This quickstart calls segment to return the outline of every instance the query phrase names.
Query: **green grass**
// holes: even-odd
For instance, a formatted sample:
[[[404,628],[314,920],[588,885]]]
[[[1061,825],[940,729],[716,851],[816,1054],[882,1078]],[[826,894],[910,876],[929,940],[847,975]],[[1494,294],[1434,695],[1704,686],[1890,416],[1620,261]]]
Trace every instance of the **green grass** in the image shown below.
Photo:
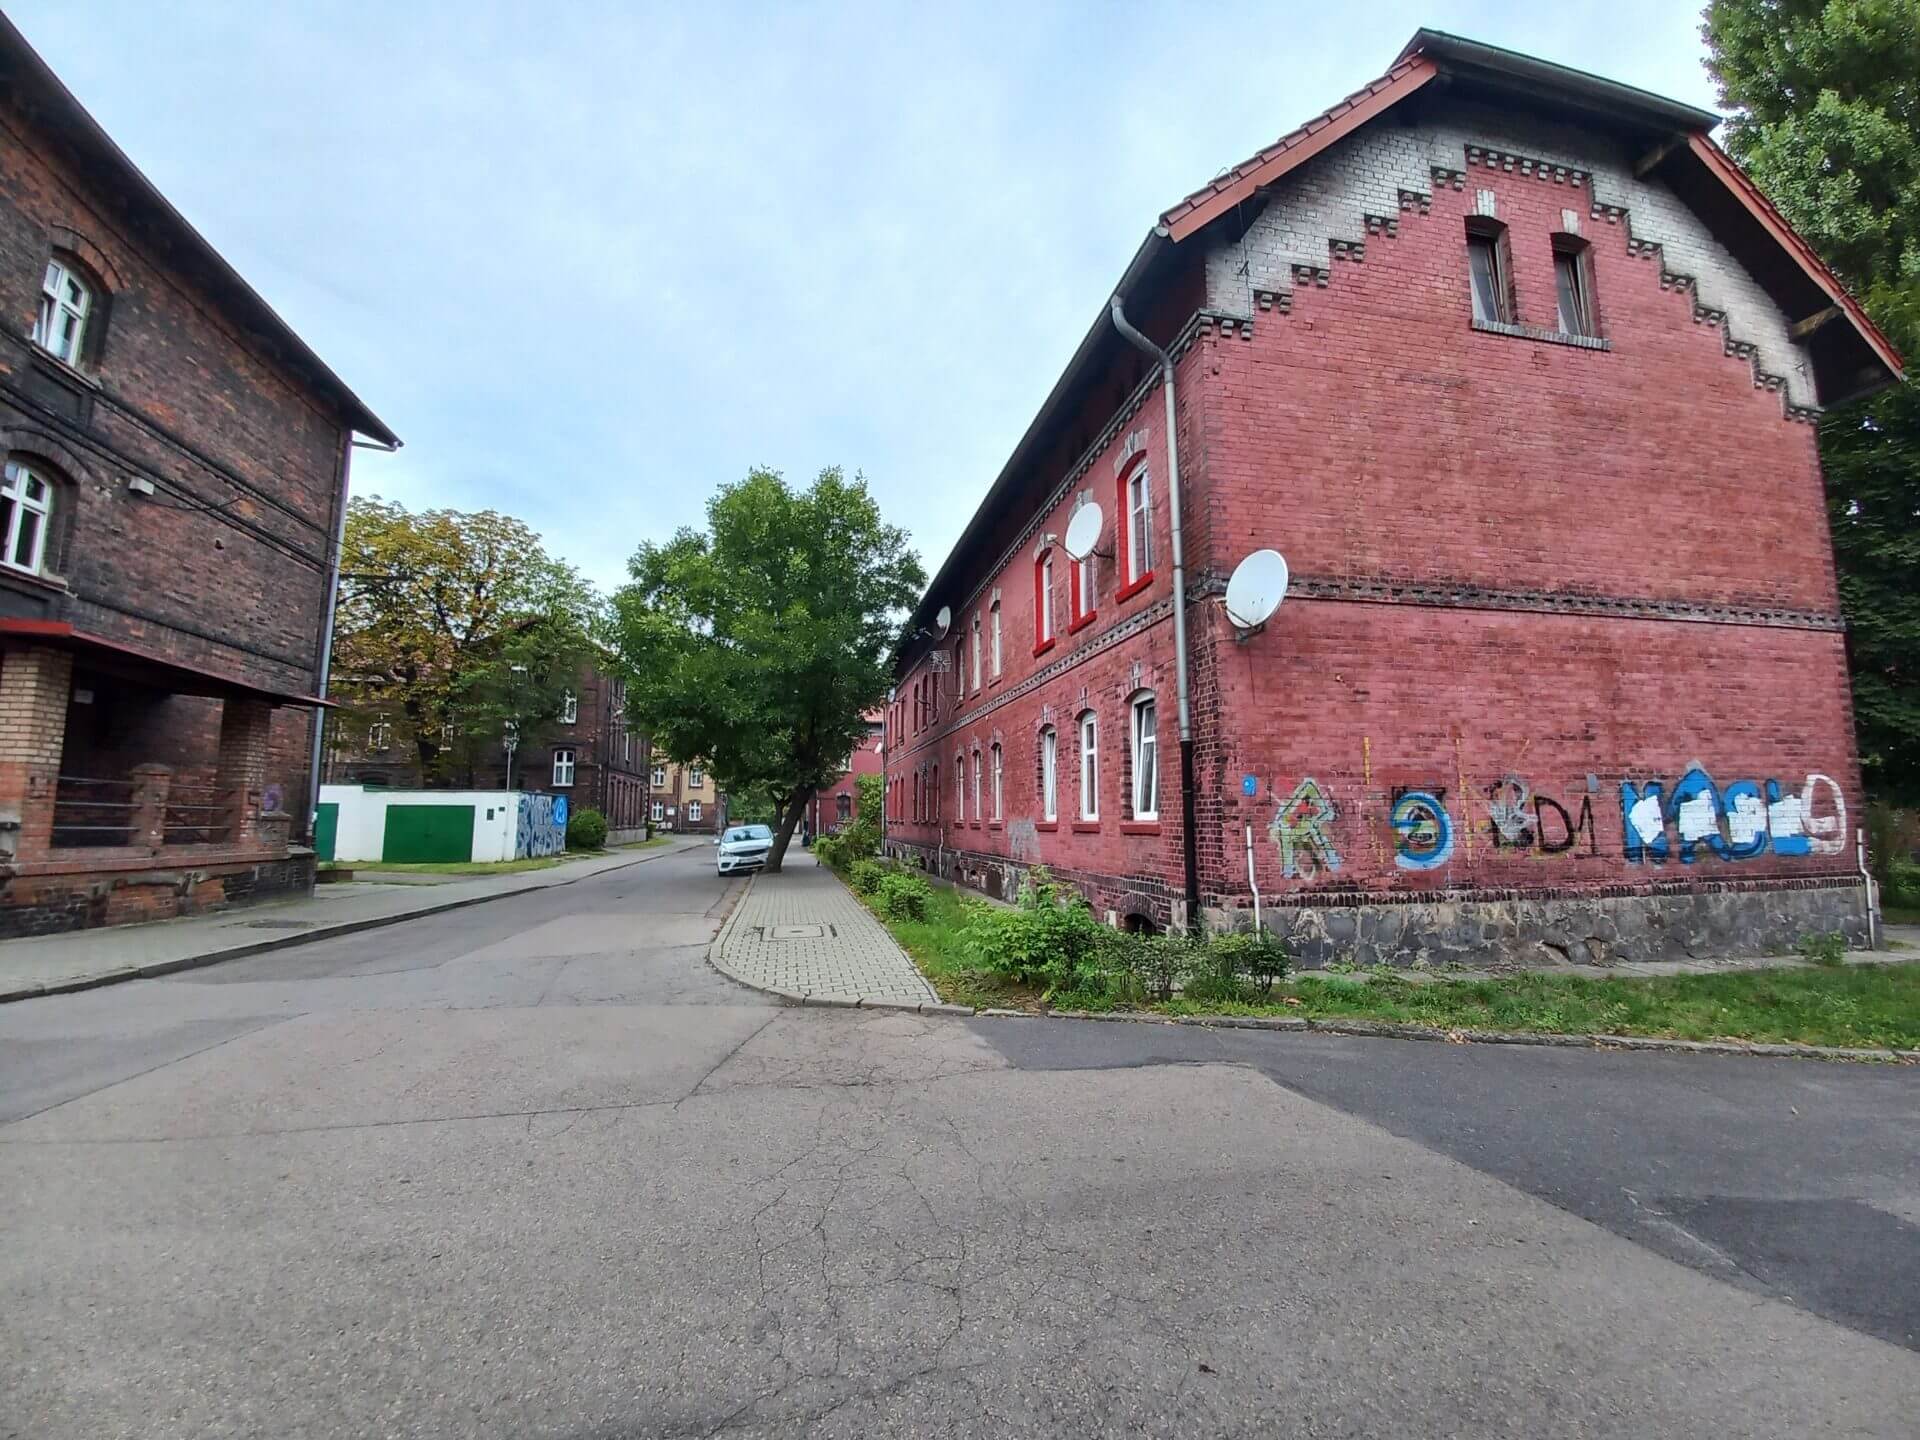
[[[664,833],[656,835],[649,840],[632,842],[615,846],[610,848],[620,851],[641,850],[659,848],[674,843],[674,836]]]
[[[1901,905],[1888,905],[1883,907],[1882,918],[1884,923],[1904,925],[1920,925],[1920,908]]]
[[[1175,1000],[1145,1008],[1170,1015],[1228,1014],[1371,1019],[1444,1028],[1637,1035],[1696,1040],[1730,1039],[1872,1048],[1920,1048],[1920,963],[1743,971],[1652,978],[1594,977],[1525,974],[1488,980],[1401,979],[1385,973],[1345,976],[1308,973],[1281,983],[1267,1002]],[[948,1003],[1039,1010],[1048,1006],[1038,991],[980,972],[968,957],[962,936],[968,902],[950,888],[936,886],[924,921],[882,921]],[[1103,995],[1052,996],[1051,1008],[1097,1010],[1132,1008]]]

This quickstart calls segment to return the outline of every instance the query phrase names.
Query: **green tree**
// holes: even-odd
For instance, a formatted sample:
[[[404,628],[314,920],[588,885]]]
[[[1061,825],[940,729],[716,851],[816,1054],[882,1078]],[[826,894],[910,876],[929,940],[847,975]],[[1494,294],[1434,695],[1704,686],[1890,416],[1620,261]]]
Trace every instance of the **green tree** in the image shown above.
[[[1725,135],[1727,148],[1835,269],[1906,357],[1920,354],[1920,0],[1712,0],[1704,14],[1709,67],[1732,114]],[[1837,407],[1821,421],[1820,436],[1848,636],[1858,736],[1867,785],[1883,799],[1920,802],[1920,386],[1911,380],[1866,400]]]
[[[644,544],[630,561],[631,581],[614,596],[615,632],[628,674],[628,710],[666,756],[683,761],[705,756],[728,795],[764,795],[779,814],[768,870],[777,872],[810,794],[840,775],[847,756],[867,734],[864,713],[883,701],[890,679],[887,656],[903,612],[916,598],[926,578],[901,529],[884,522],[863,480],[829,467],[805,490],[794,490],[775,472],[756,468],[743,482],[723,487],[709,504],[707,533],[684,529],[664,545]]]
[[[423,778],[434,781],[471,773],[477,759],[499,757],[505,733],[514,728],[525,743],[558,718],[585,662],[601,604],[591,587],[572,568],[546,554],[538,535],[519,520],[493,512],[410,511],[372,496],[351,501],[346,527],[334,652],[335,689],[356,711],[403,716],[405,737],[416,749]]]

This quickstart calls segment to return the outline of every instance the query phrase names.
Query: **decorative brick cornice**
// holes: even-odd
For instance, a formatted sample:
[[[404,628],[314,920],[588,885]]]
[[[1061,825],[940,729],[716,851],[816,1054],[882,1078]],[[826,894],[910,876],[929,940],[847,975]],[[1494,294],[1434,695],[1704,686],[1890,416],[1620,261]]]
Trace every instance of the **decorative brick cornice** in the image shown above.
[[[1835,614],[1775,607],[1574,592],[1499,588],[1464,582],[1413,582],[1384,577],[1338,577],[1296,573],[1290,578],[1289,591],[1293,597],[1366,603],[1403,604],[1426,608],[1460,608],[1752,626],[1838,632],[1844,629],[1843,619]],[[1194,597],[1224,595],[1225,578],[1212,574],[1189,588]]]
[[[1432,166],[1430,170],[1430,176],[1435,188],[1449,188],[1458,191],[1463,189],[1466,177],[1465,172],[1441,166]]]
[[[1575,188],[1589,187],[1592,179],[1590,172],[1548,161],[1491,148],[1468,144],[1465,149],[1467,167],[1470,171],[1475,165]]]
[[[1365,242],[1361,240],[1350,240],[1331,237],[1329,241],[1329,251],[1332,260],[1337,261],[1345,260],[1357,263],[1363,262],[1365,257]]]
[[[1257,307],[1261,310],[1276,311],[1283,314],[1290,313],[1292,306],[1291,291],[1255,288],[1253,294]]]
[[[1368,213],[1363,217],[1366,230],[1369,236],[1383,235],[1389,238],[1397,238],[1399,229],[1399,215],[1381,215]]]
[[[1330,268],[1295,262],[1290,267],[1295,289],[1310,286],[1321,288],[1326,288],[1330,281],[1331,273]]]
[[[1403,212],[1416,212],[1422,214],[1430,213],[1432,201],[1431,194],[1402,188],[1397,191],[1399,209]]]

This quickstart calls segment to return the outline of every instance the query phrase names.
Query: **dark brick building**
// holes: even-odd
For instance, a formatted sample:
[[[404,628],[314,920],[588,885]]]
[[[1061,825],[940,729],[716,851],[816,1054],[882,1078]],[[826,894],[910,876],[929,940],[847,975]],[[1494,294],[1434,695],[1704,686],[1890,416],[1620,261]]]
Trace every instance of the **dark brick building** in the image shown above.
[[[1900,362],[1854,300],[1708,136],[1718,117],[1575,71],[1423,30],[1384,76],[1165,212],[1119,283],[1125,315],[1171,357],[1173,380],[1102,313],[923,599],[898,658],[887,755],[890,848],[994,892],[1042,862],[1081,885],[1116,923],[1180,924],[1192,898],[1212,925],[1243,924],[1257,883],[1271,922],[1311,961],[1482,958],[1490,944],[1518,958],[1596,960],[1748,950],[1816,931],[1866,932],[1853,840],[1861,800],[1840,616],[1813,419],[1823,407],[1897,380]],[[1225,580],[1250,552],[1270,546],[1292,564],[1290,598],[1251,634],[1223,609]],[[1192,781],[1181,785],[1176,606],[1188,630]],[[1061,543],[1075,512],[1095,502],[1105,511],[1093,555],[1075,565]],[[1169,483],[1176,454],[1187,587],[1176,594]]]
[[[626,728],[625,680],[590,666],[584,670],[559,721],[517,746],[509,778],[504,743],[481,748],[470,763],[439,779],[439,783],[474,789],[511,788],[527,791],[567,795],[573,809],[596,808],[607,818],[610,839],[620,842],[647,838],[651,752],[647,737]],[[401,716],[356,706],[329,727],[325,768],[328,783],[359,783],[418,788],[424,783],[416,748]],[[351,688],[336,686],[337,699]]]
[[[399,443],[128,161],[3,17],[0,24],[0,447],[6,458],[0,520],[0,935],[165,916],[311,883],[311,854],[289,846],[309,825],[315,699],[324,686],[327,608],[354,434],[387,448]]]

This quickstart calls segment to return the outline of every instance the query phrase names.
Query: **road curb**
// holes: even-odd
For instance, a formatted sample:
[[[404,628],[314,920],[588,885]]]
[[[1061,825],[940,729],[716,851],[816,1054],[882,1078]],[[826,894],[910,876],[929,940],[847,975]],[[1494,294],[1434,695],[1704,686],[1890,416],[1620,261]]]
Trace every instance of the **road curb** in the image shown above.
[[[571,885],[605,874],[613,873],[699,847],[686,846],[671,848],[569,878],[449,901],[384,916],[342,922],[302,933],[277,936],[207,954],[172,958],[81,977],[0,991],[0,1004],[96,989],[133,980],[155,978],[371,930],[512,897]]]

